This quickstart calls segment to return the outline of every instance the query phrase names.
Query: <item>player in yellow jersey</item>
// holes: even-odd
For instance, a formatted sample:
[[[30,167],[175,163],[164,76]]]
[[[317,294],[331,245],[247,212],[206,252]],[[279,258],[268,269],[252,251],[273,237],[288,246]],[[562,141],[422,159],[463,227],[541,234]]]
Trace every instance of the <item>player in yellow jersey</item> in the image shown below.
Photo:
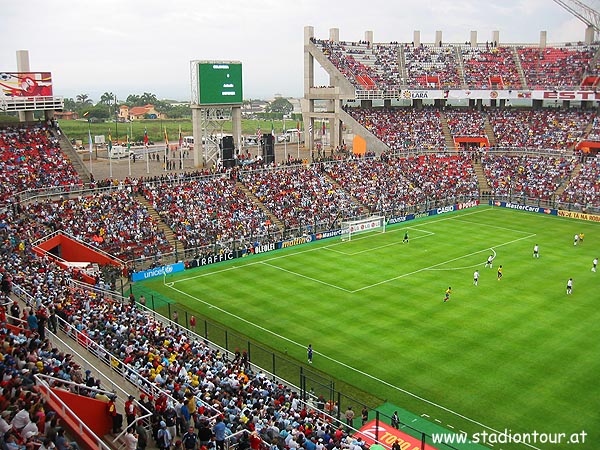
[[[447,287],[449,288],[445,291],[445,297],[443,301],[446,302],[450,299],[450,296],[452,292],[451,287]]]
[[[503,268],[501,264],[498,268],[497,275],[497,279],[499,282],[503,275]]]

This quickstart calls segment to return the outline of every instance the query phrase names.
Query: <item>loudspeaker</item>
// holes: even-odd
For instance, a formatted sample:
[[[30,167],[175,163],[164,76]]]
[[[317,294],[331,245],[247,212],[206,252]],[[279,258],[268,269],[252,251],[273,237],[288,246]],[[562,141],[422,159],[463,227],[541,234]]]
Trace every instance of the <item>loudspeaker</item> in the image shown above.
[[[275,161],[274,144],[273,134],[263,134],[262,141],[263,158],[266,164],[270,164]]]
[[[234,150],[233,137],[231,136],[224,136],[222,139],[222,159],[224,168],[229,168],[234,167],[235,161],[233,155]]]

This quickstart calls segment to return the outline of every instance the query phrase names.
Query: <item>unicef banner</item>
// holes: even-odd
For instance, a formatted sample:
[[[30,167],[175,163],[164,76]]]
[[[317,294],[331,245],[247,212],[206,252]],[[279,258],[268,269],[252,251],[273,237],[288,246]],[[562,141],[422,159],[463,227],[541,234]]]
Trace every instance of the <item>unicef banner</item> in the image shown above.
[[[520,210],[529,212],[545,214],[550,215],[558,215],[558,210],[554,209],[532,206],[528,205],[501,201],[496,201],[490,200],[489,203],[490,206],[502,207],[512,209]]]
[[[155,277],[162,276],[168,274],[184,271],[185,267],[183,262],[177,262],[179,263],[159,267],[140,272],[133,273],[132,278],[133,282],[144,280]]]

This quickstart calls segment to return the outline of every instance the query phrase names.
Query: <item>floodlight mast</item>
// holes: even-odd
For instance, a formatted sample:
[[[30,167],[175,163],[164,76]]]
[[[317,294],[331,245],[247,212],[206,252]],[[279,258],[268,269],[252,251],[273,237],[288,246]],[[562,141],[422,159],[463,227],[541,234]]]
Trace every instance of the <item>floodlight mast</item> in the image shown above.
[[[600,12],[599,12],[588,5],[579,0],[552,0],[586,24],[589,29],[593,29],[594,36],[592,40],[597,41],[600,34]]]

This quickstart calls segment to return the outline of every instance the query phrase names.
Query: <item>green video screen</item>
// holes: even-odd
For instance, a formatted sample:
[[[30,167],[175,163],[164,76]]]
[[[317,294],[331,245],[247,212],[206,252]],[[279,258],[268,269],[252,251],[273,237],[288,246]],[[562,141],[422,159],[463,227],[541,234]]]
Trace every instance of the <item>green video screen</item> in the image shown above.
[[[216,62],[199,62],[198,67],[199,95],[199,104],[203,105],[218,104],[241,104],[243,99],[242,88],[242,67],[241,63]]]

